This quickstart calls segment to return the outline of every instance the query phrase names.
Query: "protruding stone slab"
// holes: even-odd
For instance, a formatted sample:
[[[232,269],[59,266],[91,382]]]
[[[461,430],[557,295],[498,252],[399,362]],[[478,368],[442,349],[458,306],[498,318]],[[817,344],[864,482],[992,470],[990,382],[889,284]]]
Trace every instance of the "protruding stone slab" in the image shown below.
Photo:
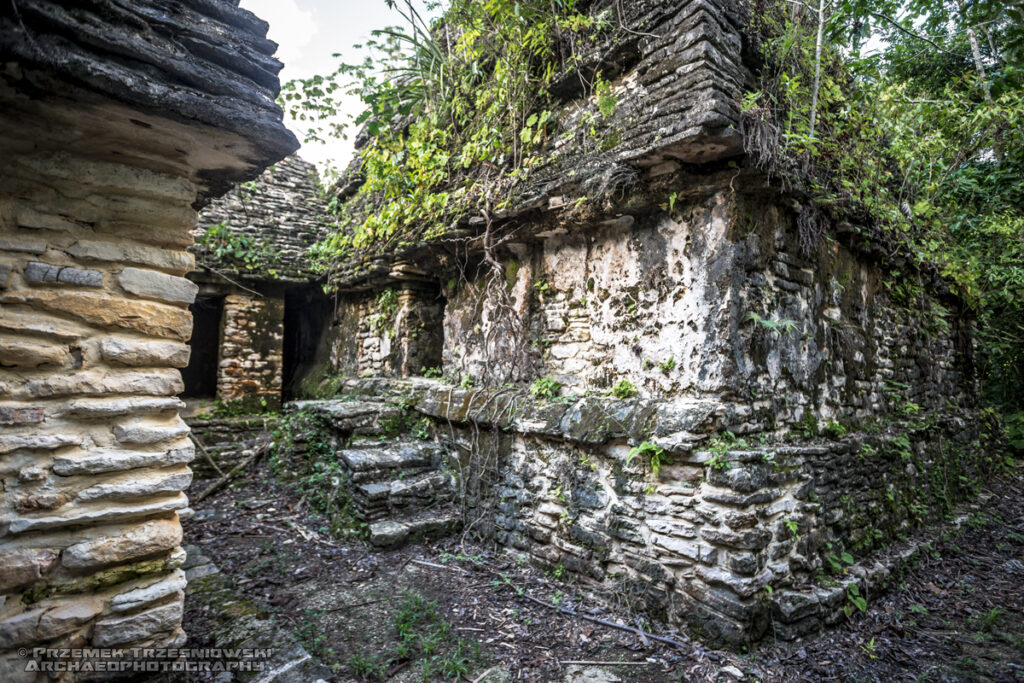
[[[190,313],[183,309],[155,303],[112,298],[108,295],[73,291],[35,290],[27,292],[8,293],[0,298],[3,303],[25,304],[46,310],[71,315],[94,325],[118,327],[134,330],[145,334],[185,341],[191,337],[192,321]]]
[[[183,592],[178,599],[166,605],[159,606],[133,615],[103,619],[96,623],[93,630],[92,645],[96,647],[107,647],[132,643],[160,633],[175,629],[181,621],[183,612]]]
[[[173,303],[192,304],[198,291],[198,286],[185,278],[168,275],[154,271],[135,268],[126,268],[118,275],[118,282],[124,290],[135,295]]]
[[[62,284],[87,287],[102,287],[104,277],[100,271],[89,269],[80,269],[68,266],[53,265],[40,262],[29,262],[23,272],[26,281],[32,284]]]
[[[190,462],[194,457],[195,452],[192,443],[185,446],[165,451],[147,452],[118,450],[114,449],[98,449],[57,456],[53,462],[52,468],[55,474],[65,476],[122,471],[144,467],[161,466]]]
[[[195,263],[193,255],[189,253],[130,243],[87,240],[80,240],[66,249],[68,253],[77,258],[99,261],[106,261],[144,265],[175,272],[182,275],[194,269]]]
[[[188,487],[192,479],[192,473],[186,466],[174,471],[167,472],[163,470],[149,471],[144,474],[132,474],[113,481],[109,481],[86,488],[80,491],[77,496],[77,500],[86,501],[106,499],[132,498],[181,491]]]
[[[179,569],[170,575],[154,583],[114,596],[111,600],[109,606],[110,611],[115,613],[129,611],[160,600],[185,589],[186,585],[185,570]]]
[[[152,396],[164,396],[179,394],[184,388],[180,374],[177,370],[159,369],[145,372],[131,371],[84,371],[60,375],[51,375],[37,379],[16,379],[0,381],[0,395],[7,394],[9,398],[21,400],[76,395],[133,394]]]
[[[34,311],[24,307],[0,306],[0,330],[17,333],[36,334],[52,338],[57,341],[73,341],[89,334],[89,330],[81,324],[51,317],[39,311]]]
[[[177,410],[185,406],[184,402],[174,396],[166,398],[128,398],[106,399],[77,399],[55,413],[59,416],[64,417],[95,418],[105,418],[129,415],[148,414]],[[3,408],[0,408],[0,423],[2,423]]]
[[[119,443],[126,444],[153,444],[186,436],[190,430],[187,424],[179,419],[172,425],[156,424],[142,420],[137,420],[126,424],[116,425],[113,429],[114,436]]]
[[[191,349],[187,344],[161,341],[107,337],[101,341],[100,350],[102,357],[109,362],[117,363],[128,366],[160,366],[182,368],[188,365]]]
[[[143,558],[171,550],[181,544],[182,536],[182,527],[176,518],[153,520],[121,530],[116,536],[107,536],[75,544],[65,549],[61,556],[61,565],[72,570],[90,570]]]
[[[80,446],[84,438],[78,435],[56,434],[30,434],[28,435],[0,435],[0,453],[7,453],[17,450],[53,450],[67,446]]]
[[[64,514],[60,515],[34,517],[22,516],[7,520],[9,533],[20,533],[31,531],[92,524],[144,517],[185,508],[188,504],[187,496],[181,493],[173,496],[161,498],[140,504],[112,505],[108,502],[84,503],[68,507]]]
[[[377,469],[390,469],[394,468],[405,469],[430,466],[437,453],[437,448],[426,444],[416,444],[405,442],[400,442],[390,446],[371,449],[346,449],[338,452],[339,456],[352,471],[360,472]]]

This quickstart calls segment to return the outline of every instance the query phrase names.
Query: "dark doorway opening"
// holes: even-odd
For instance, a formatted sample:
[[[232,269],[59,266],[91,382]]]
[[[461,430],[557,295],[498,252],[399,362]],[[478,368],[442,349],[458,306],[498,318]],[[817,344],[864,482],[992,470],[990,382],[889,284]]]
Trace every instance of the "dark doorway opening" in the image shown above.
[[[332,316],[332,300],[324,294],[318,285],[289,287],[285,293],[282,381],[282,400],[287,401],[300,396],[303,382],[312,375],[319,368],[326,368],[329,358],[329,350],[324,342],[324,331]]]
[[[182,370],[184,389],[182,396],[186,398],[216,398],[221,324],[223,315],[224,301],[223,297],[204,297],[200,296],[190,307],[193,317],[193,330],[190,342],[191,352],[188,366]]]

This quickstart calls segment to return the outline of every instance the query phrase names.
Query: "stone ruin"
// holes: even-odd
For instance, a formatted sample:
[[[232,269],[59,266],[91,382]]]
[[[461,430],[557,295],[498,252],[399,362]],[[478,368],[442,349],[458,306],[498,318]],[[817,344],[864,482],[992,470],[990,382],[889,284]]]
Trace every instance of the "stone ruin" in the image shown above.
[[[579,68],[606,73],[618,106],[609,118],[582,92],[566,100],[543,164],[509,189],[510,202],[490,217],[473,210],[406,246],[364,251],[333,269],[330,280],[339,302],[329,336],[338,400],[295,403],[291,409],[319,416],[338,447],[354,508],[379,546],[447,532],[455,519],[476,534],[705,637],[743,643],[767,634],[787,640],[815,632],[875,592],[915,548],[899,541],[918,525],[948,512],[986,468],[974,371],[971,315],[931,266],[893,257],[884,232],[823,207],[763,172],[744,152],[741,94],[755,81],[753,38],[741,3],[715,0],[697,3],[649,2],[627,6],[625,24]],[[360,181],[358,161],[337,187],[339,199],[354,203]],[[380,442],[396,423],[409,427],[396,442]]]
[[[0,9],[0,345],[0,680],[37,680],[18,648],[177,646],[186,640],[181,627],[184,581],[179,514],[186,510],[193,447],[178,413],[183,386],[179,369],[188,364],[192,319],[188,309],[199,287],[184,277],[196,267],[190,247],[199,207],[298,148],[276,104],[279,64],[265,23],[230,0],[179,2],[97,0],[74,7],[48,0],[16,0]]]
[[[606,73],[617,110],[609,117],[594,116],[596,102],[567,86],[559,125],[567,132],[491,222],[472,210],[432,238],[338,263],[328,283],[338,294],[327,316],[309,335],[307,379],[327,349],[330,377],[289,387],[287,342],[289,287],[312,298],[308,272],[222,262],[210,227],[229,226],[235,238],[286,243],[300,251],[320,229],[264,188],[252,194],[252,184],[205,210],[196,232],[196,210],[297,147],[274,105],[278,67],[265,25],[227,0],[183,3],[96,1],[93,10],[67,11],[48,0],[20,0],[0,14],[6,161],[0,186],[0,652],[4,680],[23,680],[16,648],[34,645],[102,645],[182,643],[180,513],[193,450],[178,414],[195,294],[224,298],[225,319],[212,396],[258,401],[261,396],[334,398],[291,402],[287,410],[317,417],[346,472],[346,490],[358,520],[367,523],[370,542],[387,546],[460,528],[712,639],[799,638],[839,619],[854,589],[870,595],[914,548],[900,542],[913,528],[949,510],[984,466],[970,319],[963,305],[929,266],[891,258],[883,235],[854,220],[830,213],[764,174],[744,155],[741,92],[757,81],[748,18],[739,2],[627,3],[622,27],[588,54],[583,69]],[[269,329],[282,329],[281,343],[261,346],[251,321],[255,308],[275,309]],[[255,188],[290,183],[304,172],[294,158],[271,168]],[[360,181],[357,167],[335,189],[349,202]],[[198,324],[207,355],[221,322]],[[580,123],[588,112],[601,123],[596,137]],[[187,250],[198,236],[200,268]],[[255,220],[237,221],[238,209],[255,211]]]
[[[195,322],[189,365],[183,369],[184,398],[207,398],[262,412],[280,409],[281,403],[302,393],[302,385],[315,368],[327,366],[327,350],[319,348],[324,326],[331,316],[331,306],[305,256],[310,247],[326,236],[328,208],[319,191],[315,167],[294,155],[268,168],[257,180],[240,185],[202,209],[198,225],[193,232],[196,242],[197,269],[187,276],[200,287],[195,302],[190,306]]]

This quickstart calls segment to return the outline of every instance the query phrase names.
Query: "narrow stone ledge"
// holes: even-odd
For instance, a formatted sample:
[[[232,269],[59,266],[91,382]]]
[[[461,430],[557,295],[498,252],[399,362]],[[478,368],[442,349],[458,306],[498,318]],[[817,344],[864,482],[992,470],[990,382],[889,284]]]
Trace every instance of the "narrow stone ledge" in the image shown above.
[[[22,435],[0,436],[0,453],[7,453],[18,450],[53,450],[68,446],[80,446],[84,439],[80,436],[49,434],[32,434],[28,435]]]
[[[52,468],[54,473],[63,476],[69,476],[83,474],[93,474],[122,471],[140,468],[192,462],[195,454],[194,445],[188,444],[184,446],[164,451],[148,452],[115,450],[111,449],[98,449],[57,456],[53,462]]]
[[[89,598],[64,599],[55,605],[23,612],[0,622],[0,650],[47,641],[68,633],[89,622],[101,611],[101,603],[97,600]]]
[[[36,255],[44,253],[47,249],[47,245],[45,241],[34,239],[27,239],[5,236],[0,237],[0,252],[17,252],[34,254]]]
[[[0,382],[0,395],[5,394],[10,398],[18,400],[57,397],[73,395],[137,394],[151,396],[166,396],[178,394],[184,389],[180,374],[177,370],[159,369],[146,372],[122,371],[84,371],[63,375],[53,375],[36,379],[14,379]]]
[[[74,257],[89,260],[137,264],[167,270],[182,275],[194,269],[195,265],[194,256],[190,253],[142,245],[88,240],[79,240],[65,250]]]
[[[72,506],[64,515],[35,517],[23,516],[6,520],[8,532],[13,534],[39,530],[85,525],[143,517],[182,509],[188,506],[188,499],[183,493],[137,505],[112,505],[102,502]]]
[[[117,399],[82,399],[73,401],[54,413],[59,417],[102,418],[166,412],[182,408],[186,404],[177,398],[121,398]],[[2,423],[3,409],[0,407],[0,423]]]
[[[170,472],[160,470],[143,473],[132,472],[128,475],[83,489],[77,495],[77,501],[108,500],[126,498],[134,498],[183,491],[191,484],[192,474],[188,468],[182,465],[179,469]]]
[[[0,424],[5,426],[27,424],[37,424],[43,422],[45,413],[44,408],[37,406],[0,406]]]

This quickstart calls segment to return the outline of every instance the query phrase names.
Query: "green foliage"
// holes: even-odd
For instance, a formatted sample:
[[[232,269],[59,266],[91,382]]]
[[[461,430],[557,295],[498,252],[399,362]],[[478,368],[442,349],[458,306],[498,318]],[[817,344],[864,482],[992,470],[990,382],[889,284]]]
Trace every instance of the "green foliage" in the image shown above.
[[[282,87],[281,104],[292,117],[312,125],[312,139],[343,136],[345,127],[330,124],[339,111],[337,96],[343,93],[359,94],[367,109],[354,123],[365,126],[367,142],[359,152],[361,184],[355,197],[338,207],[338,230],[314,249],[318,264],[325,270],[340,261],[443,233],[455,217],[482,208],[490,211],[509,198],[501,192],[499,177],[512,184],[525,177],[541,162],[536,152],[550,140],[556,126],[551,89],[557,78],[579,63],[573,46],[581,45],[607,26],[607,21],[577,10],[578,0],[453,0],[438,21],[425,21],[411,1],[388,3],[402,15],[406,25],[375,31],[367,46],[373,55],[361,64],[341,64],[333,74],[289,82]],[[614,113],[616,102],[609,85],[598,78],[592,86],[600,112],[606,117]]]
[[[860,595],[860,590],[857,584],[852,582],[847,585],[845,593],[847,602],[843,609],[845,615],[849,618],[852,616],[854,608],[862,612],[866,612],[867,603],[865,598]]]
[[[1006,435],[1009,443],[1012,448],[1019,452],[1024,452],[1024,411],[1008,414],[1005,419],[1006,427]]]
[[[665,458],[665,450],[648,440],[646,440],[635,447],[631,448],[626,457],[625,462],[627,466],[637,457],[648,458],[652,472],[655,478],[659,478],[662,465]]]
[[[617,398],[622,399],[626,399],[631,397],[637,395],[638,391],[636,386],[629,379],[622,379],[613,386],[610,393]]]
[[[250,236],[237,233],[223,221],[207,228],[197,241],[201,249],[210,256],[213,261],[235,269],[240,272],[260,273],[275,277],[278,273],[276,266],[280,265],[280,255],[269,240],[257,240]]]
[[[709,468],[715,470],[721,470],[730,469],[732,464],[724,458],[728,451],[736,449],[744,449],[749,447],[748,443],[744,440],[740,439],[731,431],[725,430],[709,441],[706,447],[708,451],[712,454],[709,460],[704,464]]]
[[[770,332],[778,337],[784,334],[789,334],[796,330],[798,326],[794,320],[784,318],[782,319],[769,319],[763,318],[753,311],[747,314],[747,319],[753,322],[759,327]]]
[[[757,89],[743,97],[743,125],[748,149],[762,167],[784,176],[814,200],[799,220],[802,245],[812,250],[822,238],[818,213],[850,220],[868,241],[883,243],[887,261],[907,261],[919,270],[943,276],[960,296],[977,310],[980,359],[987,396],[1014,409],[1024,392],[1024,124],[1024,7],[995,0],[967,0],[953,4],[938,0],[843,0],[829,5],[820,60],[817,56],[818,16],[801,3],[770,0],[756,18],[763,37],[764,64]],[[904,267],[887,285],[895,299],[911,304],[907,290],[920,287]],[[956,322],[937,315],[926,326],[928,332],[956,334]],[[861,47],[872,37],[882,50],[862,57]]]
[[[532,383],[530,390],[531,396],[537,397],[550,400],[556,398],[559,394],[563,386],[559,381],[552,377],[544,377],[536,380]]]
[[[823,427],[823,434],[828,438],[836,440],[843,438],[847,433],[847,428],[835,420],[831,420]]]
[[[660,372],[667,375],[676,367],[676,361],[672,355],[667,359],[659,362],[658,367]]]
[[[377,297],[374,304],[374,313],[370,319],[370,326],[374,333],[378,335],[385,334],[389,336],[393,333],[393,325],[398,306],[398,292],[390,287],[380,292]]]

